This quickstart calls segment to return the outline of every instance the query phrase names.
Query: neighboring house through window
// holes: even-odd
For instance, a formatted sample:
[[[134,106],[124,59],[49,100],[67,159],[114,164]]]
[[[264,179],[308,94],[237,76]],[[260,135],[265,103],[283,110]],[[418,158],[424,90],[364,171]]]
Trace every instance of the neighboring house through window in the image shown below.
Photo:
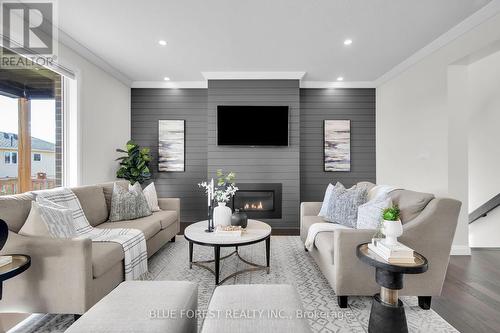
[[[17,152],[4,152],[4,163],[7,164],[17,164]]]
[[[62,185],[63,173],[63,113],[63,77],[47,68],[36,66],[31,66],[26,68],[0,68],[0,196],[5,195],[51,188]]]

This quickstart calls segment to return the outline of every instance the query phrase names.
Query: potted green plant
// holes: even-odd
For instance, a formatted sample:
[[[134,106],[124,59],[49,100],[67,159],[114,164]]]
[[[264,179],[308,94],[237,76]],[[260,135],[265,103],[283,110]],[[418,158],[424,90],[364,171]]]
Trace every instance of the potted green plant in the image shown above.
[[[400,218],[400,208],[396,205],[392,205],[394,206],[384,209],[382,214],[383,222],[383,233],[385,237],[384,243],[388,245],[397,245],[397,237],[401,236],[403,232],[402,224]]]
[[[142,183],[151,178],[151,173],[149,168],[149,164],[151,160],[149,148],[139,148],[141,147],[131,140],[126,143],[126,150],[120,149],[116,149],[117,152],[125,153],[126,155],[118,158],[115,160],[120,161],[120,167],[116,173],[117,178],[128,179],[132,185],[136,182]]]

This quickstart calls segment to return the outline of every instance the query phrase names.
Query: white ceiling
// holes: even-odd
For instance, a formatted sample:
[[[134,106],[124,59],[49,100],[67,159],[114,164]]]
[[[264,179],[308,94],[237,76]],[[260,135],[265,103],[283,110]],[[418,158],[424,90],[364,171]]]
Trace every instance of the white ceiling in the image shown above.
[[[335,81],[338,76],[343,76],[346,81],[373,81],[487,4],[489,0],[228,0],[64,0],[58,2],[60,29],[133,81],[162,81],[166,75],[173,81],[203,81],[202,72],[233,71],[274,71],[305,72],[304,81]],[[347,37],[354,41],[348,48],[342,44]],[[161,38],[169,44],[164,47],[157,45]]]

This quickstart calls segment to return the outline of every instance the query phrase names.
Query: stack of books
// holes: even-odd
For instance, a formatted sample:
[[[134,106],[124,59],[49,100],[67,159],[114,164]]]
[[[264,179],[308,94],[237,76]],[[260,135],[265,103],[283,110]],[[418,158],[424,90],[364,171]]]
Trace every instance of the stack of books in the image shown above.
[[[373,239],[372,242],[368,244],[368,248],[373,252],[382,258],[389,263],[394,264],[411,264],[415,263],[414,256],[414,251],[410,248],[403,244],[398,242],[396,245],[387,245],[382,238],[382,240],[377,240]]]
[[[219,225],[216,227],[215,234],[218,236],[224,236],[229,237],[240,238],[242,235],[244,229],[239,226],[223,226]]]
[[[0,267],[2,267],[8,264],[12,263],[12,256],[0,256]]]

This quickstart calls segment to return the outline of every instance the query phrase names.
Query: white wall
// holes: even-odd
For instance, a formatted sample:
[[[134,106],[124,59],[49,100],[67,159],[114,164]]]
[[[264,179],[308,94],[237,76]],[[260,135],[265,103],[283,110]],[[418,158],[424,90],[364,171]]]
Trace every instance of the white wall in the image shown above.
[[[500,51],[474,63],[469,66],[468,82],[470,99],[471,113],[468,144],[469,150],[469,212],[474,210],[500,192],[500,66]],[[470,246],[475,247],[500,247],[500,208],[470,225]]]
[[[449,98],[459,96],[467,79],[467,72],[450,66],[465,57],[485,48],[500,38],[500,15],[496,15],[418,62],[402,73],[379,86],[377,90],[377,183],[386,183],[422,191],[432,192],[439,196],[447,196],[459,199],[464,203],[454,241],[454,253],[469,253],[467,210],[468,205],[467,186],[467,106]],[[453,85],[448,85],[451,78]]]
[[[123,83],[63,45],[59,45],[59,63],[75,72],[77,76],[78,94],[78,107],[79,151],[79,184],[91,184],[99,182],[114,180],[117,166],[115,149],[123,147],[130,138],[130,87]]]

